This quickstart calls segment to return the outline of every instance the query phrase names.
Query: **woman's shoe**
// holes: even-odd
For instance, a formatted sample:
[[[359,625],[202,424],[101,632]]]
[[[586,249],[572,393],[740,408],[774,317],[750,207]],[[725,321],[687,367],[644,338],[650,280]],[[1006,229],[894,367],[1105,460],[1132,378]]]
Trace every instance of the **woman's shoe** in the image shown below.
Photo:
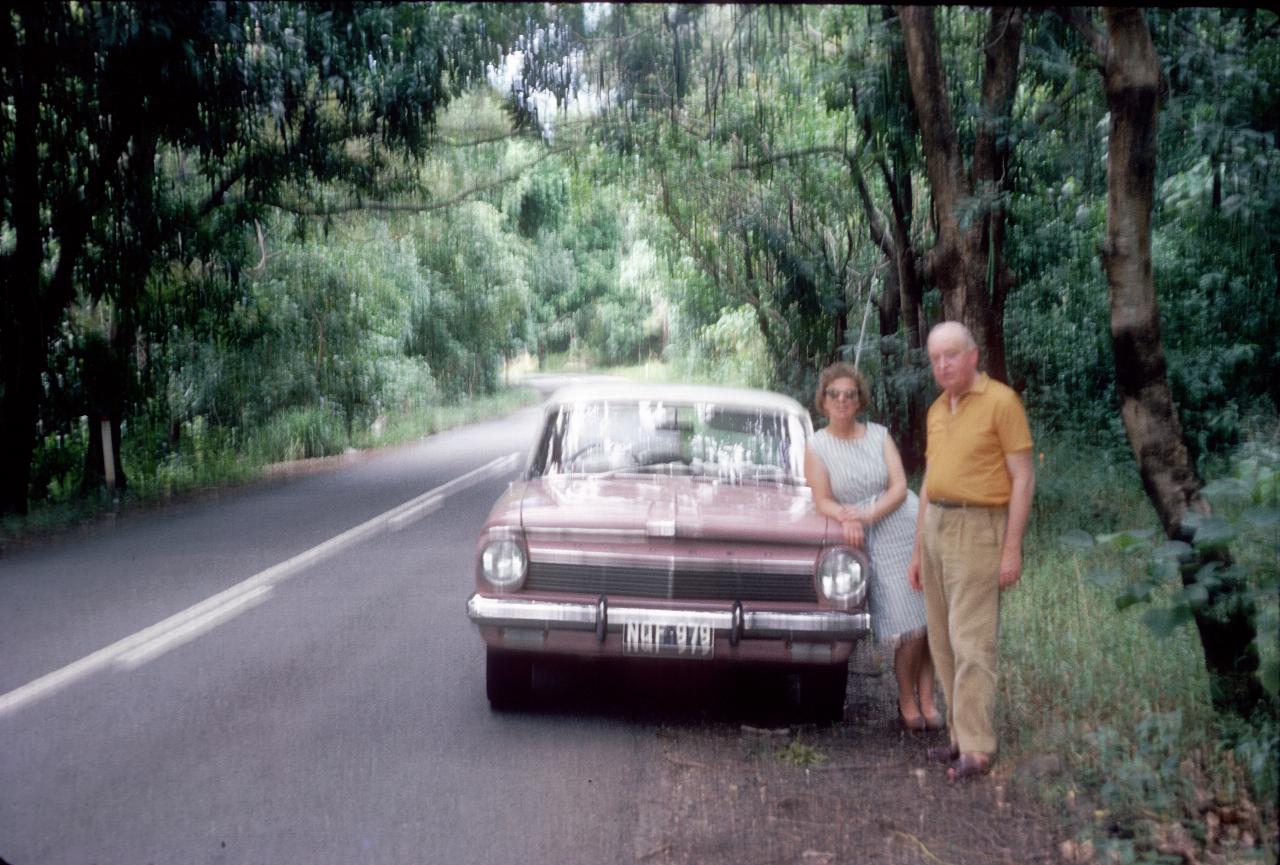
[[[926,717],[920,716],[908,720],[899,709],[898,722],[903,730],[911,733],[922,732],[928,729]]]
[[[932,731],[939,731],[945,729],[946,725],[944,716],[939,713],[925,716],[923,718],[927,730]]]

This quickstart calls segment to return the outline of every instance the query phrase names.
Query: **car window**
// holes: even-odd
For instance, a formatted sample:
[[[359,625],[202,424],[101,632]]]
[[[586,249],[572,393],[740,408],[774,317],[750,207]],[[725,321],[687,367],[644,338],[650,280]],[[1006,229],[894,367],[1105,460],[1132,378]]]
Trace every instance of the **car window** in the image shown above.
[[[659,401],[600,401],[565,404],[550,414],[531,468],[531,475],[628,473],[693,475],[733,482],[803,483],[803,452],[806,429],[801,417],[776,409],[727,408],[710,403],[671,403]]]

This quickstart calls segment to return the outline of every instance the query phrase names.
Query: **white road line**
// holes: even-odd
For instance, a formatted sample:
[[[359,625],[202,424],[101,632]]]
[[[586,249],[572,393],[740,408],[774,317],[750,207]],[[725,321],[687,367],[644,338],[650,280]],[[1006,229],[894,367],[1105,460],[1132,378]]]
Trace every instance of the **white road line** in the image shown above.
[[[392,531],[397,532],[439,508],[443,502],[443,497],[436,496],[422,502],[407,510],[400,513],[389,521],[389,527]]]
[[[264,601],[275,590],[273,585],[260,585],[207,612],[202,616],[170,630],[146,643],[119,656],[116,660],[116,664],[126,669],[134,669],[175,647],[189,642],[224,621],[228,620],[243,611]]]
[[[72,663],[0,696],[0,718],[45,697],[97,671],[113,664],[131,670],[170,649],[187,642],[267,599],[274,586],[307,567],[334,555],[346,547],[389,528],[400,529],[437,508],[445,497],[489,478],[512,471],[521,459],[518,452],[494,460],[408,501],[169,617]]]

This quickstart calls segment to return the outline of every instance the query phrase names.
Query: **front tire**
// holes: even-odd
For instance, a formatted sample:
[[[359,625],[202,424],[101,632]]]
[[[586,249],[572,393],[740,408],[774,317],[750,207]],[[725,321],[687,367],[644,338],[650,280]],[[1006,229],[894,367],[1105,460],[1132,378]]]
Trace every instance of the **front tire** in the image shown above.
[[[489,649],[486,658],[486,692],[492,711],[505,711],[520,708],[528,704],[532,689],[532,659],[522,654]]]
[[[820,668],[803,670],[800,675],[800,683],[801,699],[807,714],[816,721],[824,723],[843,721],[848,674],[848,663],[826,665]]]

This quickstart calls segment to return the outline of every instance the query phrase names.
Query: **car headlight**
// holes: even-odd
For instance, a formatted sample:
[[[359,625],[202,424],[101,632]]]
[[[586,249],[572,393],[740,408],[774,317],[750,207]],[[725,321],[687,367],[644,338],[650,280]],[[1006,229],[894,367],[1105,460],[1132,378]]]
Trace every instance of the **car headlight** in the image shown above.
[[[484,578],[497,589],[504,591],[512,591],[519,587],[523,581],[527,572],[527,557],[523,547],[519,541],[511,538],[503,538],[491,541],[483,547],[480,557],[480,570]]]
[[[866,596],[868,581],[868,575],[862,558],[843,548],[835,548],[825,553],[819,561],[817,575],[819,587],[824,597],[839,609],[849,609],[861,605]]]

